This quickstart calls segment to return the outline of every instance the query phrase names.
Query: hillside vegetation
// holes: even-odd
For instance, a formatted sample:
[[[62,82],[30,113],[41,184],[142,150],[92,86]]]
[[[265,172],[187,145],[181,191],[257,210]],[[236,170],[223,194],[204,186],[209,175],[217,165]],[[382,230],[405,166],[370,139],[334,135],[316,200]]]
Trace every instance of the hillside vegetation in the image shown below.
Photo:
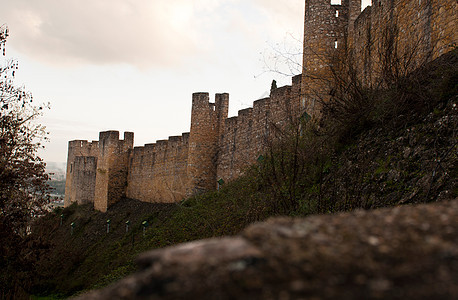
[[[347,99],[347,113],[356,104],[357,114],[345,114],[330,104],[325,110],[323,122],[318,125],[311,121],[301,120],[283,132],[281,141],[271,145],[264,157],[245,171],[245,175],[216,191],[192,197],[176,204],[154,204],[125,199],[115,205],[106,213],[95,212],[90,205],[72,206],[62,210],[57,210],[38,220],[29,239],[35,249],[42,249],[33,257],[29,257],[35,270],[23,273],[24,286],[35,295],[68,296],[78,292],[106,285],[134,271],[133,258],[145,250],[203,238],[236,234],[249,224],[276,215],[302,216],[360,209],[371,209],[402,204],[431,202],[456,198],[458,194],[457,184],[458,74],[458,53],[454,51],[421,68],[416,74],[398,80],[388,88],[376,90],[364,90],[364,102],[352,103],[352,96]],[[110,220],[110,231],[107,233],[107,220]],[[127,232],[126,221],[131,221]],[[148,227],[141,225],[146,220]]]

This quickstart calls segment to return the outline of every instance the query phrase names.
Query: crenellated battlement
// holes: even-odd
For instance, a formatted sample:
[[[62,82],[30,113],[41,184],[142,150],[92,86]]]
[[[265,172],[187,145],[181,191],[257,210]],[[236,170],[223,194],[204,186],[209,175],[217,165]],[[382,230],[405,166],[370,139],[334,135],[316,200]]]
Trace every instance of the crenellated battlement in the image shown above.
[[[301,107],[300,103],[301,75],[292,78],[292,84],[280,87],[271,91],[270,97],[257,100],[253,102],[253,107],[239,110],[237,116],[225,120],[225,129],[221,136],[217,166],[217,178],[222,179],[226,182],[231,180],[241,175],[246,167],[255,162],[258,157],[264,150],[267,142],[272,136],[271,126],[273,125],[281,127],[287,119],[300,114],[304,111]]]
[[[301,91],[301,100],[307,112],[313,116],[319,116],[322,104],[330,100],[331,59],[341,49],[352,55],[358,76],[364,85],[373,84],[382,74],[381,65],[381,58],[386,47],[386,40],[387,34],[396,36],[394,40],[396,44],[393,48],[398,58],[407,58],[402,63],[409,73],[422,64],[432,60],[456,47],[458,39],[456,12],[458,8],[458,2],[454,0],[372,0],[372,4],[361,13],[361,0],[342,0],[340,5],[333,5],[327,0],[306,0],[305,15],[303,56],[303,71]]]
[[[197,92],[192,94],[192,107],[193,109],[200,108],[207,108],[210,102],[209,99],[209,93],[205,92]]]
[[[75,202],[82,203],[93,202],[96,209],[103,211],[124,196],[144,201],[163,202],[176,202],[188,195],[214,189],[219,178],[229,180],[242,173],[243,168],[257,158],[256,153],[262,150],[263,140],[266,135],[270,116],[276,116],[278,112],[270,113],[270,106],[272,101],[278,104],[286,101],[291,102],[291,86],[284,86],[273,91],[271,97],[258,100],[253,103],[253,107],[240,110],[237,117],[227,118],[229,105],[229,94],[223,93],[215,94],[215,103],[210,102],[209,93],[193,93],[192,98],[191,131],[178,136],[171,136],[166,140],[159,140],[154,143],[133,147],[133,133],[125,132],[123,141],[118,131],[108,131],[100,132],[98,142],[76,141],[69,142],[69,164],[76,163],[80,174],[87,174],[85,181],[78,174],[73,181],[67,181],[72,192],[68,203]],[[237,162],[225,167],[232,174],[228,176],[220,172],[220,167],[225,165],[225,156],[238,148],[238,155],[232,156]],[[80,187],[84,184],[91,184],[92,188],[85,188],[86,194],[94,193],[92,198],[76,192],[74,187]],[[223,146],[232,142],[239,145],[233,147]],[[88,165],[87,160],[91,155],[93,163]],[[85,170],[91,165],[91,175]],[[79,149],[77,155],[74,149]],[[93,177],[94,181],[88,180]]]
[[[253,107],[254,111],[262,110],[262,109],[270,104],[270,98],[262,98],[264,99],[260,99],[253,102]]]
[[[237,124],[237,119],[239,119],[235,116],[236,117],[232,117],[225,120],[226,127],[227,126],[233,126]]]
[[[92,156],[92,154],[96,154],[98,150],[98,141],[95,141],[89,142],[86,140],[72,140],[74,141],[69,141],[69,149],[70,149],[79,155],[80,154],[88,156]]]
[[[69,147],[74,148],[91,148],[94,144],[95,142],[95,147],[99,146],[98,145],[98,141],[94,141],[90,143],[86,140],[74,140],[69,142]]]
[[[128,169],[128,160],[130,151],[132,151],[134,135],[132,132],[124,132],[124,139],[120,140],[119,135],[119,131],[105,131],[99,133],[99,137],[97,163],[94,199],[94,207],[101,211],[106,211],[110,206],[126,196],[126,192]]]
[[[189,133],[184,133],[180,136],[171,136],[166,140],[159,140],[153,144],[147,144],[141,147],[135,147],[131,153],[129,159],[129,169],[127,191],[127,197],[149,202],[175,202],[182,198],[186,191],[186,171],[188,152]]]
[[[105,131],[99,133],[99,146],[101,150],[102,155],[104,155],[106,149],[115,150],[119,152],[124,152],[129,150],[133,148],[134,136],[134,132],[124,132],[124,138],[122,141],[119,137],[119,131]]]
[[[99,141],[104,142],[116,142],[116,144],[119,140],[119,131],[105,131],[99,133]]]
[[[247,108],[245,109],[239,110],[238,113],[238,118],[246,118],[251,116],[253,108]]]
[[[187,166],[187,175],[188,183],[186,195],[189,195],[203,191],[214,189],[216,182],[216,164],[219,140],[225,126],[225,120],[228,114],[229,96],[227,93],[219,94],[215,94],[215,104],[209,102],[209,93],[193,93],[193,102],[191,114],[191,128],[189,138],[189,144]]]
[[[277,102],[286,97],[290,94],[292,87],[291,85],[287,85],[275,89],[271,91],[271,96],[270,94],[271,102],[272,104],[272,100]]]
[[[74,140],[69,142],[65,207],[73,202],[82,203],[94,202],[95,209],[106,211],[108,207],[123,197],[127,197],[149,202],[177,202],[187,196],[216,188],[220,179],[227,182],[243,174],[244,169],[255,162],[266,149],[267,142],[276,137],[277,133],[306,112],[313,117],[319,117],[322,103],[329,100],[331,88],[329,84],[331,59],[342,49],[353,55],[359,77],[364,84],[370,84],[378,76],[380,43],[387,26],[397,25],[399,43],[397,51],[404,51],[417,44],[415,60],[433,59],[455,47],[458,42],[458,32],[456,28],[456,13],[458,6],[457,0],[373,0],[372,5],[361,12],[361,0],[342,0],[340,4],[331,4],[331,0],[306,0],[305,5],[303,64],[303,74],[292,77],[292,84],[272,89],[269,97],[253,101],[253,107],[239,110],[237,115],[228,119],[229,93],[215,94],[214,102],[210,102],[209,92],[192,93],[192,103],[190,132],[134,148],[134,133],[125,131],[122,141],[118,131],[100,132],[99,141]]]

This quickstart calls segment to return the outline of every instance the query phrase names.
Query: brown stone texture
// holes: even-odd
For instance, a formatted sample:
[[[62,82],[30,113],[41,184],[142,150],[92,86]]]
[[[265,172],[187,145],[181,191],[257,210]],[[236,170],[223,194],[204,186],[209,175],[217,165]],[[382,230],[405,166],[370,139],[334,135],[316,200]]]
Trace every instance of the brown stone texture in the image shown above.
[[[148,144],[142,147],[135,147],[130,155],[129,162],[129,170],[127,192],[127,197],[147,202],[176,202],[180,200],[185,196],[187,184],[187,172],[189,137],[189,133],[185,133],[181,136],[177,136],[171,137],[167,140],[158,141],[154,144]]]
[[[332,5],[329,0],[307,0],[305,6],[303,74],[292,78],[292,85],[273,89],[269,97],[255,101],[253,107],[241,110],[236,117],[228,118],[229,94],[215,94],[215,103],[210,102],[208,93],[193,93],[190,132],[185,134],[133,149],[133,133],[125,133],[125,140],[119,140],[119,133],[115,131],[101,132],[99,142],[75,141],[69,142],[65,204],[94,202],[96,209],[103,211],[124,196],[148,202],[175,202],[193,194],[215,189],[219,180],[230,181],[244,173],[245,168],[254,163],[265,150],[267,145],[280,136],[284,127],[306,113],[313,117],[319,117],[322,101],[328,101],[332,90],[329,84],[332,59],[337,54],[348,49],[353,54],[359,76],[364,84],[369,84],[380,76],[379,54],[382,48],[382,37],[389,26],[395,25],[397,29],[398,49],[399,55],[410,52],[416,54],[409,71],[423,61],[433,59],[455,47],[458,40],[457,27],[457,0],[373,0],[373,5],[361,12],[361,0],[342,0],[341,5]],[[94,159],[76,161],[78,157],[94,157],[97,163],[94,188],[92,171]]]
[[[105,132],[100,132],[99,139],[99,148],[96,179],[94,202],[95,209],[105,212],[109,206],[120,200],[121,198],[126,196],[127,183],[128,167],[129,150],[133,148],[133,133],[129,132],[124,132],[124,140],[119,140],[119,131],[107,131]]]
[[[240,111],[237,117],[227,118],[228,113],[229,97],[228,93],[216,94],[214,103],[210,102],[208,93],[194,93],[193,98],[190,132],[151,144],[133,148],[133,133],[125,133],[124,141],[119,139],[119,132],[115,131],[100,132],[100,140],[89,143],[85,141],[73,141],[69,142],[68,166],[66,188],[67,194],[66,207],[74,202],[81,203],[94,202],[94,208],[105,212],[109,206],[124,196],[146,202],[163,202],[168,203],[180,201],[185,197],[193,194],[216,189],[218,179],[229,181],[241,175],[244,169],[255,161],[265,149],[266,143],[274,135],[275,131],[287,124],[287,120],[297,116],[303,110],[299,101],[301,83],[300,76],[294,76],[292,86],[284,86],[271,91],[271,96],[254,102],[254,106]],[[89,156],[91,164],[87,164]]]
[[[320,107],[319,103],[329,101],[331,87],[329,87],[331,58],[336,54],[336,41],[338,50],[343,50],[344,46],[352,53],[359,76],[363,83],[368,84],[381,76],[380,63],[381,55],[386,49],[385,36],[387,28],[396,28],[396,44],[395,51],[408,72],[412,71],[421,64],[432,60],[456,47],[458,41],[457,18],[458,2],[454,0],[373,0],[372,5],[360,13],[361,1],[355,0],[343,0],[341,5],[331,5],[329,0],[307,0],[305,7],[304,44],[302,90],[302,97],[309,115],[319,115]]]
[[[227,182],[236,178],[242,174],[245,168],[256,162],[259,156],[266,150],[266,146],[276,137],[276,130],[282,130],[293,119],[297,118],[303,110],[300,101],[301,75],[293,77],[292,86],[285,86],[272,90],[270,97],[258,100],[253,103],[253,108],[242,109],[238,112],[238,116],[227,119],[225,123],[225,129],[220,139],[217,169],[217,179],[222,179]]]
[[[97,160],[98,152],[98,141],[89,142],[85,140],[75,140],[69,142],[68,149],[67,167],[66,174],[66,178],[65,197],[64,204],[66,207],[70,205],[74,202],[78,202],[75,194],[77,189],[73,187],[73,184],[78,184],[78,180],[85,180],[83,177],[79,176],[76,179],[76,183],[75,183],[74,174],[84,170],[75,169],[75,161],[76,157],[93,157]],[[93,202],[93,196],[91,197],[87,197],[92,199],[91,202]]]
[[[74,169],[72,181],[72,192],[71,199],[75,199],[78,204],[94,203],[95,183],[96,179],[97,157],[89,156],[76,156],[73,167]]]
[[[329,89],[330,71],[329,66],[331,58],[337,49],[343,48],[346,42],[349,19],[354,20],[360,12],[361,6],[361,1],[351,0],[342,0],[340,5],[332,5],[330,0],[307,0],[305,3],[305,12],[304,35],[303,60],[302,97],[308,114],[315,115],[321,108],[320,102],[328,100],[330,88]]]
[[[371,6],[365,7],[365,9],[357,19],[354,25],[355,30],[353,36],[354,43],[355,63],[356,66],[363,84],[366,85],[370,84],[372,81],[372,70],[373,60],[372,55],[373,51],[373,47],[366,45],[371,41],[372,37],[371,36],[372,32],[371,30],[372,26],[371,19]]]
[[[455,47],[458,40],[457,27],[457,12],[458,5],[455,0],[438,0],[434,1],[420,0],[377,0],[360,15],[356,21],[354,32],[349,32],[349,36],[353,34],[355,42],[355,50],[359,70],[365,75],[374,79],[380,76],[379,63],[380,56],[386,47],[383,36],[389,26],[396,28],[397,54],[401,59],[408,58],[414,54],[408,66],[407,71],[413,71],[419,64],[434,59]]]
[[[216,94],[215,99],[215,103],[209,103],[209,97],[208,93],[194,93],[192,101],[191,126],[189,142],[187,174],[189,182],[187,195],[206,191],[216,189],[216,168],[218,157],[218,146],[220,134],[224,129],[226,119],[228,115],[228,110],[229,94]]]
[[[137,259],[140,271],[104,289],[81,295],[76,299],[458,299],[458,199],[438,203],[398,207],[369,211],[357,211],[332,215],[322,215],[303,218],[276,218],[250,226],[238,236],[202,240],[144,253]]]

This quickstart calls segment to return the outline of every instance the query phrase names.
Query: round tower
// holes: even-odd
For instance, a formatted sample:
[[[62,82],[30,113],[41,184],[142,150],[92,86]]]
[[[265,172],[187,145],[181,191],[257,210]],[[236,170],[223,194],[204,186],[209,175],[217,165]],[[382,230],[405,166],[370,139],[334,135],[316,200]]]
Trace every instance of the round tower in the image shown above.
[[[352,6],[352,11],[357,9],[357,2],[360,10],[361,0],[343,0],[338,4],[332,4],[340,1],[323,0],[306,0],[305,5],[304,39],[303,56],[303,71],[301,92],[302,104],[310,115],[319,115],[321,107],[321,103],[328,101],[329,97],[330,63],[337,50],[343,49],[346,45],[347,39],[346,40],[349,21],[349,7]],[[355,17],[356,12],[352,12],[352,21]]]

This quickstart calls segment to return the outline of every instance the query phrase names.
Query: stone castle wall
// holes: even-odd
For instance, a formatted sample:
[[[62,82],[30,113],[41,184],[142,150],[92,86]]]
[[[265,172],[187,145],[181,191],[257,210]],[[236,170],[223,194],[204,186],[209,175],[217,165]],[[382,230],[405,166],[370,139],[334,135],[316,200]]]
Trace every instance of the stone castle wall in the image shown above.
[[[253,107],[241,110],[236,117],[228,118],[229,94],[216,94],[214,103],[210,103],[208,93],[193,93],[190,132],[151,144],[133,148],[133,133],[124,133],[124,140],[119,140],[119,133],[115,131],[101,132],[99,142],[69,141],[65,206],[74,202],[81,203],[93,202],[96,209],[106,211],[108,207],[123,197],[127,197],[150,202],[176,202],[187,196],[216,188],[219,180],[229,181],[243,174],[244,169],[255,162],[266,148],[267,143],[278,137],[288,124],[302,116],[319,116],[322,102],[329,100],[332,89],[329,84],[332,58],[343,50],[353,54],[359,77],[366,84],[373,82],[379,75],[381,45],[387,28],[394,25],[398,30],[396,36],[398,54],[415,53],[413,68],[425,60],[431,60],[452,49],[457,44],[457,0],[373,0],[372,6],[361,12],[361,0],[342,0],[340,5],[332,5],[329,0],[307,0],[305,7],[303,74],[293,77],[292,85],[272,89],[270,97],[254,101]]]
[[[386,38],[388,29],[397,30],[394,34],[397,55],[405,66],[401,66],[405,72],[411,72],[423,63],[431,60],[451,50],[456,44],[458,40],[457,25],[458,18],[456,12],[458,8],[458,2],[454,0],[374,0],[372,7],[367,7],[355,22],[355,29],[352,33],[355,41],[354,49],[356,54],[358,71],[362,78],[370,78],[367,84],[381,76],[380,63],[387,45]]]
[[[286,119],[295,117],[299,111],[300,75],[293,78],[293,86],[285,86],[271,90],[271,97],[255,101],[253,108],[240,110],[237,117],[227,118],[228,113],[229,97],[227,93],[215,95],[215,103],[210,102],[208,93],[193,93],[190,132],[140,147],[133,147],[133,133],[124,132],[124,140],[119,140],[119,132],[115,131],[100,132],[99,141],[73,141],[69,142],[67,185],[66,207],[74,202],[81,204],[93,202],[97,210],[104,211],[124,196],[146,202],[177,202],[189,195],[215,189],[219,179],[229,181],[241,175],[244,169],[255,161],[265,148],[267,139],[275,133],[275,128],[280,128],[288,123]]]
[[[333,56],[336,50],[344,47],[347,41],[347,31],[349,23],[349,18],[354,19],[359,15],[361,8],[361,1],[351,0],[345,0],[341,1],[341,5],[333,5],[330,0],[307,0],[305,4],[304,44],[303,48],[302,97],[307,111],[312,114],[320,110],[322,101],[327,101],[329,97],[329,81],[331,80],[329,67],[330,63],[329,58]]]
[[[89,203],[94,202],[94,198],[96,177],[97,161],[97,157],[89,156],[76,156],[73,167],[74,169],[71,192],[72,192],[71,199],[75,199],[78,204],[85,204]]]
[[[85,166],[80,163],[75,167],[75,161],[77,157],[91,157],[97,160],[98,154],[98,141],[90,142],[86,140],[75,140],[69,142],[68,151],[67,164],[66,177],[65,196],[64,205],[67,206],[74,202],[78,202],[76,194],[77,187],[73,185],[78,184],[78,182],[83,179],[80,175],[87,171],[89,166]],[[81,191],[78,196],[83,197],[80,199],[87,199],[88,202],[93,202],[94,197],[93,193],[90,188],[85,195],[81,195]],[[93,170],[94,174],[96,170],[96,161],[95,166]],[[76,177],[75,174],[80,174]]]
[[[108,207],[125,197],[127,188],[128,164],[128,160],[130,151],[133,147],[134,134],[131,132],[124,132],[124,140],[119,140],[119,132],[115,131],[100,132],[99,139],[99,146],[96,177],[94,201],[94,206],[97,210],[106,211]]]
[[[458,41],[457,24],[457,16],[458,2],[454,0],[372,0],[372,5],[368,7],[360,14],[361,0],[343,0],[341,5],[333,5],[327,0],[307,0],[305,18],[302,95],[308,112],[313,115],[319,115],[320,103],[328,101],[330,97],[329,93],[331,89],[329,85],[331,59],[336,55],[336,51],[346,48],[352,53],[359,77],[364,84],[369,84],[381,77],[381,60],[386,49],[386,30],[396,28],[395,39],[395,52],[406,69],[402,71],[408,72],[413,70],[423,63],[432,60],[456,47]]]
[[[129,156],[127,197],[140,200],[146,202],[175,202],[180,200],[186,195],[186,187],[188,186],[187,173],[189,138],[189,133],[185,133],[181,136],[177,136],[171,137],[167,140],[158,141],[154,144],[147,144],[142,147],[135,147]]]
[[[188,166],[187,173],[189,184],[187,194],[188,195],[214,189],[216,187],[217,173],[216,175],[219,147],[219,139],[225,127],[225,121],[228,115],[229,94],[215,94],[215,103],[209,103],[209,97],[208,93],[194,93],[192,101],[191,126],[189,141]]]
[[[281,130],[292,119],[297,118],[302,111],[300,101],[301,75],[293,77],[292,86],[285,86],[272,90],[270,97],[254,101],[252,108],[240,110],[237,117],[229,118],[225,120],[225,129],[220,138],[219,150],[217,168],[217,179],[222,179],[226,182],[236,178],[241,175],[246,167],[256,162],[260,154],[264,152],[270,141],[275,138],[276,130]]]

